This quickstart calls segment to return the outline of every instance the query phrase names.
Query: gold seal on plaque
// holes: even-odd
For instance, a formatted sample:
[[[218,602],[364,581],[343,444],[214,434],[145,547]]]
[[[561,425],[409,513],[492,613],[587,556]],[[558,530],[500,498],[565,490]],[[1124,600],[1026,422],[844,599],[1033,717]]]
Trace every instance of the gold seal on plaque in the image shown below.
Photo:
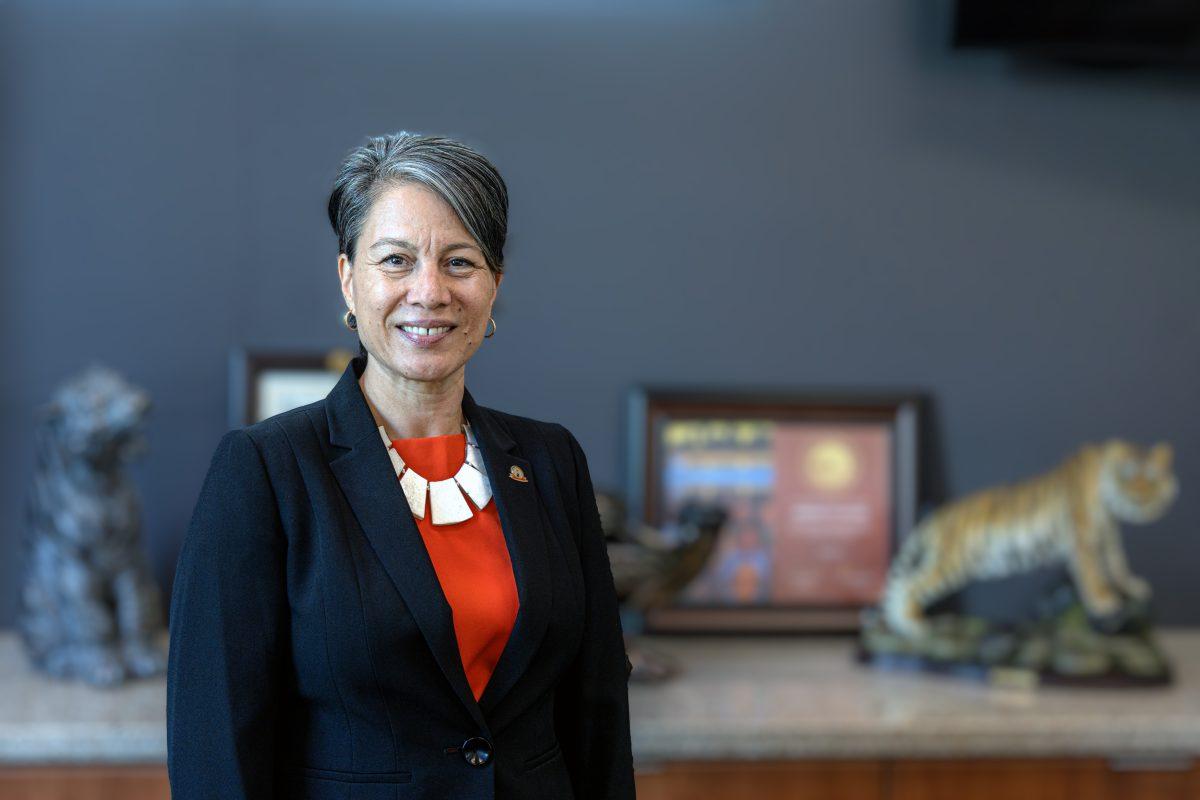
[[[832,438],[818,443],[809,448],[804,456],[803,471],[814,486],[824,490],[831,491],[843,489],[853,483],[857,476],[859,467],[856,456],[852,449],[843,442]]]

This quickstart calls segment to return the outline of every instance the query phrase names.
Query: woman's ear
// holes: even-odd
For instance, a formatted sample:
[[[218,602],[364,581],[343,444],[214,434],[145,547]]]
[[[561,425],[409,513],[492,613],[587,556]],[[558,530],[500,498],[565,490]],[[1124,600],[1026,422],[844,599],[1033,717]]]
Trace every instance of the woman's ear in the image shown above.
[[[343,253],[338,256],[338,269],[339,281],[347,308],[351,310],[355,308],[352,279],[353,275],[353,266],[347,255]]]

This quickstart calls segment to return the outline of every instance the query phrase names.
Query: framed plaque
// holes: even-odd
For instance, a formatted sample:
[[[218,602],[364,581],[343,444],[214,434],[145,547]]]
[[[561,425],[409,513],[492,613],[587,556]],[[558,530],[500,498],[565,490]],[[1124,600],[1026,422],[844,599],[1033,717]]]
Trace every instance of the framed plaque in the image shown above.
[[[252,424],[284,411],[324,398],[337,382],[353,354],[349,350],[336,349],[331,351],[310,353],[294,352],[237,351],[231,356],[230,391],[230,418],[232,426],[239,427]]]
[[[828,396],[638,388],[630,399],[630,513],[659,528],[674,520],[685,501],[698,500],[724,505],[729,516],[708,564],[668,607],[649,612],[646,621],[647,632],[856,631],[860,610],[878,601],[899,536],[911,529],[917,511],[917,394]]]

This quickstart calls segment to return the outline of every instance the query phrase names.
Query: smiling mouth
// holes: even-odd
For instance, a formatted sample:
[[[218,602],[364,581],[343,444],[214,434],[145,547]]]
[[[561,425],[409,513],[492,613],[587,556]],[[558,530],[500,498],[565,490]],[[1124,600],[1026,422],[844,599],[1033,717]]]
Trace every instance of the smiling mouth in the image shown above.
[[[449,333],[458,326],[447,325],[428,327],[413,325],[397,325],[397,329],[408,342],[417,347],[426,348],[435,346],[448,337]]]
[[[418,326],[400,325],[399,328],[403,331],[410,334],[418,336],[439,336],[449,332],[455,326],[441,326],[428,328]]]

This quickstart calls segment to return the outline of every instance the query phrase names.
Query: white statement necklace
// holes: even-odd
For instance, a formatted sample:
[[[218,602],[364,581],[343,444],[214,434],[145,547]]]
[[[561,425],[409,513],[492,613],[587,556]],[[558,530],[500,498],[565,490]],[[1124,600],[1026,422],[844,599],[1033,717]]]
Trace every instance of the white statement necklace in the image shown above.
[[[418,519],[425,519],[427,495],[432,525],[445,525],[462,522],[473,517],[474,511],[464,497],[464,492],[480,511],[486,506],[492,495],[478,446],[470,426],[464,422],[462,429],[466,436],[466,450],[463,464],[453,477],[438,481],[430,481],[406,464],[396,451],[383,426],[378,428],[412,513]]]

